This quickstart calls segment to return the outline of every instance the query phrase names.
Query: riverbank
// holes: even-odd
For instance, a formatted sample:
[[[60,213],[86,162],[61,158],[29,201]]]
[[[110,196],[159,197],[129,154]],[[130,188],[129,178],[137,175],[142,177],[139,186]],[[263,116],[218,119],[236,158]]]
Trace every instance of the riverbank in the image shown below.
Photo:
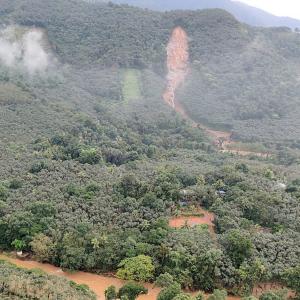
[[[12,263],[17,266],[21,268],[32,270],[33,269],[39,269],[50,275],[60,276],[72,281],[78,284],[84,284],[88,286],[96,295],[98,299],[104,299],[105,295],[105,291],[109,286],[113,285],[117,288],[120,288],[129,281],[119,279],[114,277],[79,271],[77,272],[65,272],[60,268],[47,263],[40,263],[36,261],[32,260],[24,260],[9,256],[4,254],[0,254],[0,260],[4,260]],[[156,300],[159,293],[162,290],[150,283],[145,283],[143,284],[148,290],[148,294],[139,296],[137,300]],[[261,283],[256,286],[253,291],[254,296],[258,297],[264,292],[268,290],[275,289],[281,289],[284,287],[277,283]],[[227,296],[227,300],[241,300],[241,297],[235,296]],[[200,291],[191,293],[193,296],[197,295]],[[294,296],[295,293],[289,292],[290,297]],[[205,294],[206,300],[210,294]]]
[[[77,271],[79,272],[66,272],[59,268],[47,263],[40,263],[36,261],[30,260],[23,260],[3,254],[0,254],[0,260],[4,260],[12,263],[21,268],[28,269],[39,269],[50,275],[54,275],[63,277],[69,280],[73,281],[78,284],[84,284],[88,286],[91,290],[95,292],[97,299],[104,299],[105,295],[105,291],[109,286],[113,285],[117,288],[123,287],[122,286],[129,281],[127,281],[118,279],[118,278],[101,275],[85,272]],[[161,289],[149,283],[142,284],[148,289],[148,294],[139,296],[137,300],[156,300],[159,293]],[[241,297],[232,296],[228,296],[226,300],[241,300]],[[193,292],[192,295],[196,295],[200,292]],[[205,294],[206,298],[210,295],[209,294]]]
[[[118,279],[118,278],[101,275],[85,272],[77,271],[79,272],[71,272],[73,273],[63,271],[61,268],[45,263],[40,263],[36,261],[30,260],[23,260],[5,255],[0,253],[0,259],[10,262],[14,264],[19,267],[27,269],[39,269],[50,275],[54,275],[63,277],[69,280],[73,281],[78,284],[84,284],[88,286],[91,290],[95,292],[97,299],[104,299],[104,293],[107,288],[112,285],[116,286],[116,288],[121,288],[128,281]],[[148,290],[148,295],[142,295],[137,298],[140,300],[156,300],[159,293],[160,289],[152,284],[147,283],[143,284]]]

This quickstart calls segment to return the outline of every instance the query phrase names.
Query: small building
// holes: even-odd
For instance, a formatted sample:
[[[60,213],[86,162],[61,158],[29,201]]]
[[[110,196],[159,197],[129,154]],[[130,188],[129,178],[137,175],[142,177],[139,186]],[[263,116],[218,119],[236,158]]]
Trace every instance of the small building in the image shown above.
[[[217,193],[219,196],[224,197],[226,195],[226,191],[222,190],[218,190]]]
[[[287,186],[285,183],[281,182],[277,182],[277,185],[276,183],[275,188],[282,190],[284,190],[288,187]]]

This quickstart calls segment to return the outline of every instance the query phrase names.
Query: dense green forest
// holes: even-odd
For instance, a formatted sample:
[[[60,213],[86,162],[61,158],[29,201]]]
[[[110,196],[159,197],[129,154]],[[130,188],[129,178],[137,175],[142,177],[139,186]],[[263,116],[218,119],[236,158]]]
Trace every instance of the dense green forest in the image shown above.
[[[183,289],[210,291],[223,288],[234,294],[247,296],[258,282],[279,282],[299,292],[300,223],[299,118],[299,89],[298,76],[300,36],[286,29],[255,29],[239,23],[229,14],[220,10],[159,13],[111,4],[90,4],[75,0],[54,1],[22,0],[1,1],[0,23],[4,25],[0,35],[0,49],[9,46],[11,41],[24,40],[25,47],[13,64],[0,63],[0,250],[21,250],[30,253],[39,261],[52,263],[65,269],[99,272],[115,272],[119,278],[155,282],[164,287],[160,299],[173,299]],[[243,141],[258,142],[272,150],[273,155],[266,159],[254,156],[244,158],[220,152],[202,130],[191,126],[164,103],[161,96],[165,87],[166,61],[165,48],[172,29],[179,24],[189,33],[191,69],[186,82],[177,95],[193,119],[214,127],[232,130],[235,137]],[[206,225],[178,229],[170,228],[168,219],[180,213],[184,204],[191,213],[201,206],[215,214],[215,233]],[[44,69],[28,64],[26,54],[31,48],[26,43],[34,26],[42,36],[43,58],[48,58]],[[6,272],[24,272],[4,265],[0,270],[1,278],[6,278]],[[13,34],[6,38],[8,25]],[[188,198],[181,196],[188,190]],[[28,273],[29,278],[37,275]],[[34,36],[36,44],[39,36]]]

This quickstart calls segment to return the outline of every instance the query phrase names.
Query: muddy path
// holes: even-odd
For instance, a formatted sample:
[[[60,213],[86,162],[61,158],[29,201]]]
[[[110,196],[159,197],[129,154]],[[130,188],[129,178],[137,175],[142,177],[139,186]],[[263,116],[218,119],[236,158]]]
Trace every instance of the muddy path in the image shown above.
[[[167,53],[167,66],[168,70],[167,79],[167,85],[163,95],[163,100],[185,119],[189,121],[192,125],[194,127],[200,128],[205,131],[208,136],[212,138],[214,144],[224,153],[230,153],[242,156],[246,156],[253,155],[266,158],[270,157],[268,153],[262,153],[242,150],[237,147],[234,147],[235,143],[232,138],[232,133],[224,131],[216,131],[196,122],[190,118],[186,111],[176,98],[176,91],[184,82],[189,71],[189,46],[187,33],[180,27],[176,27],[173,31],[166,49]]]
[[[169,220],[169,226],[173,228],[180,228],[184,226],[186,226],[193,227],[197,225],[207,225],[211,231],[214,231],[214,227],[215,227],[214,223],[215,215],[212,213],[202,208],[197,208],[194,215],[185,216],[185,215],[173,217]]]

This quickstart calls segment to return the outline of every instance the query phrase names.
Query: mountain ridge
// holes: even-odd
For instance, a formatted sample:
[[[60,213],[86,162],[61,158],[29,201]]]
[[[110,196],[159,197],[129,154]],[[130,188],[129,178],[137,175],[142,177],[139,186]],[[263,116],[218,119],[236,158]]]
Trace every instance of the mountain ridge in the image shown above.
[[[282,27],[286,26],[294,29],[300,27],[300,20],[288,17],[281,17],[273,15],[263,10],[237,1],[235,2],[228,0],[188,0],[184,1],[180,0],[165,0],[161,2],[153,0],[113,0],[112,2],[120,4],[127,4],[137,6],[154,10],[164,11],[173,10],[191,9],[193,10],[197,9],[218,8],[225,9],[236,17],[239,21],[244,22],[248,24],[253,26],[276,27]]]

